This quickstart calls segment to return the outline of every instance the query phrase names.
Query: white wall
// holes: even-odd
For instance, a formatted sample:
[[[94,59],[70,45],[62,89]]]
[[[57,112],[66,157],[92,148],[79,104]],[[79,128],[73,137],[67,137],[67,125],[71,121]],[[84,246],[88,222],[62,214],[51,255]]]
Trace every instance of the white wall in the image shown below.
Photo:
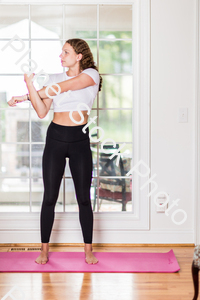
[[[194,157],[195,143],[195,71],[196,23],[196,0],[152,0],[151,3],[151,164],[152,174],[157,173],[156,182],[158,183],[159,189],[168,193],[170,197],[170,204],[174,200],[178,198],[180,199],[178,207],[172,208],[172,212],[179,207],[187,212],[187,219],[185,223],[181,225],[176,225],[171,219],[171,211],[169,217],[155,212],[155,205],[151,206],[151,229],[178,229],[193,230],[194,225],[193,221],[194,217],[193,213],[194,209],[194,179],[195,155]],[[188,107],[188,123],[178,123],[178,111],[179,107]],[[177,214],[176,219],[178,221],[184,216],[181,214]]]

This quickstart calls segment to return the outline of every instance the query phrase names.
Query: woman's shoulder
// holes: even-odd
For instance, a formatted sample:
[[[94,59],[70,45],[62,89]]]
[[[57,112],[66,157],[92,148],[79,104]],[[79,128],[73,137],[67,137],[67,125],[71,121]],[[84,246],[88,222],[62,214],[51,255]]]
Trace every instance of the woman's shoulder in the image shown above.
[[[81,72],[86,72],[84,73],[90,72],[96,74],[94,73],[99,74],[99,72],[95,69],[90,67],[85,69]]]
[[[99,73],[96,69],[92,68],[87,68],[83,70],[82,73],[85,73],[92,77],[92,79],[97,83],[95,84],[99,84],[100,79],[99,74]]]

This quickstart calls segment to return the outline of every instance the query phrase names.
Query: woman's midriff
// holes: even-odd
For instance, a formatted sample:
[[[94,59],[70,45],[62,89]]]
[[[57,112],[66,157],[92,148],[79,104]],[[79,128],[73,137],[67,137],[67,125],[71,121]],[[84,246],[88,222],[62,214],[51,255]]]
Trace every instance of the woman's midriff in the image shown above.
[[[82,111],[84,118],[83,122],[77,124],[71,120],[70,116],[69,115],[70,112],[68,111],[64,112],[54,112],[54,116],[52,121],[60,125],[71,126],[82,125],[87,123],[88,119],[87,111]],[[73,119],[78,122],[80,122],[81,118],[80,113],[79,115],[78,111],[74,111],[72,115]]]

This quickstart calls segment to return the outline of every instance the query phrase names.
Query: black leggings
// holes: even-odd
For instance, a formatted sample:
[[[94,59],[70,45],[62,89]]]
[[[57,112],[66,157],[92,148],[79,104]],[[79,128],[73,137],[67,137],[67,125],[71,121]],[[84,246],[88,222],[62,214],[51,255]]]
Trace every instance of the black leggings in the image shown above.
[[[40,218],[41,234],[41,242],[45,244],[49,242],[51,232],[54,220],[54,210],[57,200],[61,183],[65,168],[67,156],[69,159],[69,165],[74,183],[77,200],[79,208],[79,218],[83,235],[84,243],[92,244],[93,222],[93,212],[90,197],[90,191],[92,176],[92,166],[93,168],[92,155],[90,147],[89,129],[87,128],[85,133],[83,133],[82,128],[86,125],[69,126],[65,126],[57,124],[52,121],[47,130],[45,146],[42,159],[42,167],[44,187],[44,192]]]

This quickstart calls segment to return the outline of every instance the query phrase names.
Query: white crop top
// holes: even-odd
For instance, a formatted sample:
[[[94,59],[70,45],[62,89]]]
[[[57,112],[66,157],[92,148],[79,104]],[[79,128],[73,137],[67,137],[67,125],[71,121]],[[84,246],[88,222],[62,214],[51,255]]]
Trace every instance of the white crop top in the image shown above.
[[[65,92],[58,95],[53,96],[53,104],[54,112],[58,112],[83,110],[87,110],[86,106],[82,105],[81,105],[77,108],[77,104],[83,103],[87,104],[90,109],[91,109],[94,101],[99,90],[100,77],[98,71],[92,68],[88,68],[84,70],[79,74],[83,73],[88,74],[93,79],[96,84],[97,85],[89,86],[87,87],[82,89]],[[44,86],[45,86],[61,82],[75,77],[77,76],[68,76],[65,71],[62,73],[50,74],[47,82],[45,82]]]

